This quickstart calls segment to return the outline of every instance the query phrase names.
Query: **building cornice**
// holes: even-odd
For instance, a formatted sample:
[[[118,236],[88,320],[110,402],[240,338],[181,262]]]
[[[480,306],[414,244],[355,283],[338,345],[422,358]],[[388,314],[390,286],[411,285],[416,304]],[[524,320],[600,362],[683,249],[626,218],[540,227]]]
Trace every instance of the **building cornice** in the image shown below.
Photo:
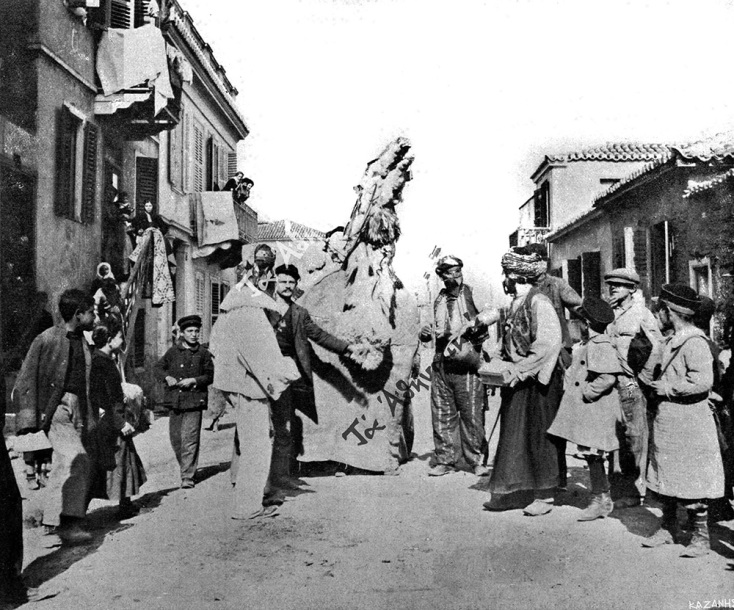
[[[235,126],[243,139],[249,134],[245,120],[236,104],[235,96],[230,92],[218,73],[217,68],[224,70],[219,64],[215,67],[210,56],[203,47],[204,42],[198,34],[192,31],[193,25],[187,13],[174,1],[169,6],[168,21],[194,57],[203,70],[194,73],[203,82],[224,113]],[[170,35],[170,30],[166,33]],[[201,77],[206,74],[206,78]]]
[[[57,55],[48,47],[44,44],[40,42],[35,42],[27,45],[27,49],[38,53],[39,55],[44,56],[60,67],[94,94],[97,94],[97,87],[92,83],[81,75],[80,73],[68,64]]]

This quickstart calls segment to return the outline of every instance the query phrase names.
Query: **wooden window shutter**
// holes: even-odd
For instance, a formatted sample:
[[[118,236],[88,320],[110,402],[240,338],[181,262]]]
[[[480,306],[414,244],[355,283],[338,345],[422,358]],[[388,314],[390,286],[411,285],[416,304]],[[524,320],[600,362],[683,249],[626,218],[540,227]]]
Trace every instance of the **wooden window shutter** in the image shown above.
[[[87,122],[85,128],[82,193],[81,219],[83,223],[88,224],[94,223],[97,185],[97,165],[98,137],[99,131],[97,126],[91,122]]]
[[[227,179],[232,178],[237,171],[237,153],[235,152],[233,153],[228,153],[227,158],[228,156],[228,174]]]
[[[182,132],[183,127],[179,122],[178,126],[168,132],[169,143],[168,160],[168,165],[169,181],[176,189],[183,190],[183,180],[182,145],[183,141]]]
[[[635,269],[641,279],[648,277],[647,244],[647,228],[638,228],[634,230],[633,238],[634,256],[634,263]]]
[[[202,192],[204,189],[204,140],[203,131],[199,125],[194,124],[194,149],[193,154],[194,158],[193,181],[193,192]]]
[[[203,274],[198,271],[195,275],[195,306],[197,314],[203,315],[204,311],[205,297],[205,278]]]
[[[220,150],[219,161],[219,179],[220,187],[223,188],[228,178],[227,173],[227,152],[225,148],[221,146]]]
[[[567,260],[567,271],[568,275],[567,280],[569,284],[578,294],[582,294],[582,283],[581,260],[580,258]]]
[[[134,27],[137,28],[146,25],[149,21],[146,19],[148,7],[150,0],[135,0],[134,21]]]
[[[190,126],[188,118],[188,114],[185,110],[183,104],[181,107],[181,120],[180,124],[182,137],[182,188],[183,192],[187,193],[191,191],[191,187],[190,183],[191,179],[191,152],[190,147],[191,143],[190,130]]]
[[[110,4],[108,27],[124,29],[130,29],[133,25],[132,17],[133,18],[132,4],[130,0],[109,0]]]
[[[622,268],[626,267],[625,245],[624,234],[622,233],[612,238],[612,264],[613,268]]]
[[[79,120],[66,106],[62,106],[59,111],[57,135],[56,182],[55,213],[60,216],[73,219],[75,184],[76,156],[76,132]]]
[[[149,200],[153,203],[154,212],[158,212],[158,203],[157,199],[158,191],[158,158],[138,157],[136,160],[136,214],[144,214],[144,203]]]
[[[600,252],[588,252],[582,253],[583,294],[584,297],[593,296],[591,297],[601,298],[601,261]]]

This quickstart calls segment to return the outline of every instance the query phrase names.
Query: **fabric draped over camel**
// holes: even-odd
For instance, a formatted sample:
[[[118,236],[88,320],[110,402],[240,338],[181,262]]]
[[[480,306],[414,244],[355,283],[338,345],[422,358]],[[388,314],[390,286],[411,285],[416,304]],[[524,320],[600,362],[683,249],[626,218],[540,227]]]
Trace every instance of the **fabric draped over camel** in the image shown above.
[[[357,200],[342,234],[329,237],[329,261],[317,270],[302,270],[304,294],[298,300],[320,327],[348,343],[362,346],[354,358],[333,354],[313,344],[313,401],[303,400],[295,405],[303,424],[302,461],[335,461],[363,469],[381,472],[393,471],[410,456],[412,441],[412,411],[405,400],[413,361],[418,349],[419,315],[416,300],[404,287],[391,267],[401,229],[395,207],[401,202],[404,186],[411,177],[410,143],[400,137],[388,145],[377,158],[369,163],[356,189]],[[220,306],[222,311],[213,329],[210,346],[215,358],[214,386],[226,392],[248,392],[250,396],[276,398],[292,380],[291,359],[282,356],[264,310],[283,306],[246,284],[230,292]]]

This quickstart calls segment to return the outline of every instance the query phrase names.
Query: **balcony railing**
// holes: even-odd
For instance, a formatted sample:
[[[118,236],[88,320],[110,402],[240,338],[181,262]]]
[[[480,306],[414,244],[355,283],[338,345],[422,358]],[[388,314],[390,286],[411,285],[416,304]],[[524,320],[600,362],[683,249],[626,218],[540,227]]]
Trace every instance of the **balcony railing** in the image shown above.
[[[257,212],[245,204],[234,203],[235,214],[238,225],[240,238],[243,243],[251,243],[257,240],[258,222]]]
[[[545,236],[551,231],[551,227],[519,227],[517,230],[516,245],[521,246],[529,244],[542,242],[545,240]]]

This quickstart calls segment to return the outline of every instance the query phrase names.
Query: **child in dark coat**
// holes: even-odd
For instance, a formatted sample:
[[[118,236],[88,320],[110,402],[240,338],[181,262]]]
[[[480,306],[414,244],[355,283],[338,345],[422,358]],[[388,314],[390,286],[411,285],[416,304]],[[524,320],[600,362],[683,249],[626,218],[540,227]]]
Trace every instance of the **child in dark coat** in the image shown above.
[[[605,455],[619,448],[616,432],[616,425],[622,415],[618,394],[615,390],[617,375],[622,372],[616,350],[605,331],[608,324],[615,320],[611,305],[597,298],[589,297],[584,299],[579,312],[582,317],[582,332],[588,331],[588,339],[574,346],[571,365],[565,374],[564,393],[559,410],[547,433],[563,438],[576,444],[588,463],[593,497],[589,505],[579,516],[578,521],[589,521],[604,517],[611,513],[613,508],[609,484],[605,470]]]
[[[137,417],[127,406],[123,392],[121,376],[113,356],[120,351],[123,341],[122,328],[114,318],[109,318],[106,326],[98,326],[92,334],[96,350],[92,358],[89,395],[92,406],[104,412],[97,426],[95,460],[90,496],[119,501],[119,513],[122,518],[136,514],[138,510],[131,501],[131,497],[138,494],[141,486],[146,482],[146,474],[133,442]]]

